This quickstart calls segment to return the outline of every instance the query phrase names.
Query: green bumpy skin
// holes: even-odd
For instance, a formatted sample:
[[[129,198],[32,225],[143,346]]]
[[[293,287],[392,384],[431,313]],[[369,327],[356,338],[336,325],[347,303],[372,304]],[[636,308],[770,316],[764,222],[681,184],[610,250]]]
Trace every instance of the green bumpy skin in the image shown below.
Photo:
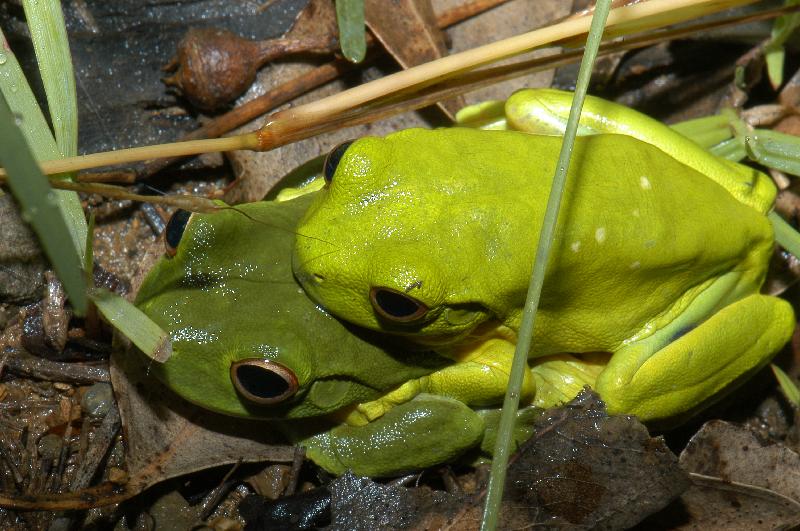
[[[584,132],[599,133],[577,138],[537,318],[530,363],[560,366],[551,357],[570,352],[591,359],[597,351],[613,354],[593,383],[612,413],[632,413],[649,422],[673,419],[696,411],[764,365],[789,338],[794,327],[793,309],[783,300],[759,294],[774,243],[772,229],[765,215],[775,198],[774,184],[761,172],[716,158],[662,124],[635,111],[592,97],[585,105]],[[441,351],[468,340],[477,327],[495,319],[513,331],[519,326],[543,212],[561,143],[558,137],[517,131],[456,128],[400,131],[383,138],[361,138],[348,147],[330,168],[330,181],[299,224],[298,231],[309,237],[295,243],[294,272],[309,295],[334,315],[366,328],[402,335]],[[565,99],[556,91],[521,91],[505,102],[505,117],[498,117],[496,102],[466,112],[462,119],[498,129],[540,130],[532,114],[560,106]],[[412,301],[388,310],[373,296],[376,291]],[[453,382],[452,387],[474,385],[477,372]],[[394,311],[405,319],[392,319]]]

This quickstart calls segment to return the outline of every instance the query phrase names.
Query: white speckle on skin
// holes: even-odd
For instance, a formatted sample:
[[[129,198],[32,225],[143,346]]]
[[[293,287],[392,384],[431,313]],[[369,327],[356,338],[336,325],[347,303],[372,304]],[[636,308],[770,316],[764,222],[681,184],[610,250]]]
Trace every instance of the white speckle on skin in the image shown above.
[[[637,218],[640,217],[640,210],[637,208],[632,211],[632,215]]]
[[[641,264],[639,261],[634,261],[634,262],[630,264],[630,269],[634,270],[640,268]]]
[[[581,243],[580,241],[576,241],[572,243],[570,247],[572,251],[573,252],[577,253],[580,249],[581,245]]]
[[[644,242],[644,247],[647,248],[651,248],[655,246],[656,244],[655,240],[648,240]]]
[[[600,244],[601,244],[605,241],[606,237],[606,231],[604,227],[600,227],[596,229],[595,236],[596,241]]]
[[[640,184],[641,188],[647,190],[651,189],[651,184],[649,180],[646,176],[641,176],[640,179]]]

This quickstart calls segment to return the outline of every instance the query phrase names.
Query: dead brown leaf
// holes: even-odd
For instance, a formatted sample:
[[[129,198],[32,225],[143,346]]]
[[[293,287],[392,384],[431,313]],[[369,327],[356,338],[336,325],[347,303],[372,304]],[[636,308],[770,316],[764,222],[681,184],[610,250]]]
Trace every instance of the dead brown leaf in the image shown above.
[[[800,467],[800,455],[782,445],[762,443],[751,430],[727,422],[715,420],[707,423],[696,433],[680,456],[680,465],[691,474],[692,486],[681,498],[685,519],[672,529],[707,529],[711,528],[738,529],[785,529],[800,525],[800,475],[796,474]]]
[[[621,529],[630,527],[667,505],[688,487],[687,475],[679,468],[677,459],[660,437],[652,438],[645,427],[633,417],[608,415],[602,402],[594,392],[584,390],[576,399],[562,407],[550,411],[535,426],[535,435],[520,450],[509,468],[505,504],[514,507],[513,517],[518,520],[522,514],[527,522],[543,525],[579,526],[583,528]]]
[[[404,69],[442,57],[447,54],[444,33],[439,29],[430,0],[400,0],[389,4],[381,0],[366,0],[365,5],[365,17],[367,26],[377,39]],[[438,104],[451,120],[455,121],[455,113],[466,104],[462,96]]]

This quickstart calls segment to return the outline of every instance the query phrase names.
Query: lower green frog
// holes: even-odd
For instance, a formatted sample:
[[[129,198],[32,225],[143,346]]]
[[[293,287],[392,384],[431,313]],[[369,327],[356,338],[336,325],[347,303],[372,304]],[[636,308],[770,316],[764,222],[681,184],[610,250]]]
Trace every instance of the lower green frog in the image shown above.
[[[460,366],[476,367],[487,377],[506,368],[481,364],[479,352],[464,355],[459,363],[411,348],[394,338],[385,338],[338,321],[309,300],[292,276],[290,254],[296,237],[295,225],[313,199],[313,194],[282,202],[262,201],[210,214],[175,214],[167,229],[168,254],[150,271],[137,295],[136,305],[171,334],[174,355],[164,364],[150,364],[149,371],[186,400],[225,415],[269,419],[293,440],[307,447],[307,456],[330,471],[340,474],[349,468],[362,475],[390,475],[440,464],[486,444],[496,418],[496,411],[476,411],[461,401],[437,393],[437,382],[453,379],[445,376]],[[521,413],[517,438],[529,435],[532,412]],[[392,401],[386,394],[397,397],[402,386],[413,386],[414,393]]]
[[[774,201],[775,187],[766,175],[748,167],[716,158],[666,126],[635,111],[595,98],[587,99],[582,124],[590,135],[577,138],[545,282],[530,357],[537,385],[569,365],[597,389],[612,413],[632,413],[649,422],[680,418],[703,407],[765,364],[789,338],[796,322],[788,302],[759,293],[774,245],[772,228],[766,216]],[[535,134],[565,98],[556,91],[519,91],[503,104],[493,103],[466,110],[461,120],[499,131],[462,127],[432,130],[410,129],[381,138],[368,137],[338,146],[328,155],[324,170],[327,183],[299,224],[294,257],[294,272],[310,296],[332,314],[362,327],[406,337],[448,355],[495,323],[512,335],[519,326],[544,208],[561,143],[559,137]],[[461,400],[483,392],[480,372],[465,371],[449,384]],[[509,356],[507,345],[497,349],[496,360]]]

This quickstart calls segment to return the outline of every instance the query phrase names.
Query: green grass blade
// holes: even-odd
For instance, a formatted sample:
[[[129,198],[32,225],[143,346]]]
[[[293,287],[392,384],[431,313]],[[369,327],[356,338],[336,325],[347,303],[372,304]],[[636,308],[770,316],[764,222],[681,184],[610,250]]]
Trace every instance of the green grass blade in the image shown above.
[[[572,105],[567,123],[563,141],[544,216],[521,323],[498,431],[486,501],[481,527],[483,531],[496,530],[500,510],[512,437],[524,374],[527,369],[528,354],[530,350],[536,315],[564,188],[581,112],[608,14],[610,10],[611,0],[597,0],[586,45],[578,76]]]
[[[61,156],[48,124],[16,58],[9,48],[0,49],[2,56],[0,60],[0,92],[5,98],[12,112],[18,120],[18,126],[38,160],[46,160],[55,159]],[[0,43],[7,43],[5,37],[0,28]]]
[[[23,5],[39,67],[51,117],[57,145],[62,157],[77,155],[78,138],[77,100],[75,82],[67,36],[60,4],[57,0],[24,0]]]
[[[714,155],[731,161],[738,162],[746,158],[747,154],[744,143],[741,139],[734,137],[709,148],[709,151]]]
[[[779,17],[774,22],[771,36],[771,40],[766,46],[764,51],[768,74],[772,86],[777,89],[783,82],[783,77],[785,54],[784,44],[795,30],[800,24],[800,14],[794,13],[792,14]],[[800,4],[800,0],[786,0],[784,5],[789,6],[794,6]]]
[[[99,312],[111,323],[113,327],[124,335],[146,355],[157,362],[164,362],[171,356],[172,348],[168,334],[131,303],[125,299],[105,289],[100,288],[91,290],[89,297],[96,306]]]
[[[795,229],[778,214],[773,211],[768,214],[768,218],[772,224],[775,236],[775,241],[782,247],[796,257],[800,257],[800,233]]]
[[[15,124],[15,117],[3,96],[0,100],[0,162],[8,173],[8,184],[22,209],[23,218],[29,222],[38,236],[44,250],[63,285],[77,314],[84,315],[87,307],[86,287],[79,254],[75,250],[55,192],[51,188],[47,178],[43,175],[20,130]]]
[[[366,52],[365,18],[364,11],[364,0],[336,0],[336,10],[340,44],[342,52],[345,58],[354,63],[358,63],[364,60]]]
[[[38,160],[44,160],[76,155],[78,139],[77,100],[74,75],[71,60],[67,35],[59,0],[24,0],[23,4],[47,99],[56,140],[54,153],[50,153],[46,156],[37,152],[38,144],[30,143]],[[86,237],[86,222],[77,193],[59,190],[55,193],[60,207],[67,222],[73,244],[77,252],[82,256]],[[44,132],[50,129],[45,125]]]
[[[795,408],[800,407],[800,391],[797,386],[785,372],[777,366],[771,363],[771,368],[780,386],[782,391],[785,396]]]
[[[764,129],[755,129],[749,137],[749,141],[744,144],[750,158],[770,168],[776,169],[800,177],[800,160],[797,159],[800,152],[800,139],[796,136]]]
[[[727,116],[718,114],[680,122],[670,126],[673,130],[689,138],[705,149],[709,149],[714,146],[730,139],[733,134],[729,126],[729,120]]]
[[[93,240],[95,225],[95,214],[91,213],[88,224],[87,231],[87,236],[85,246],[85,250],[83,259],[84,263],[83,268],[87,286],[94,286],[94,268],[93,245]]]

